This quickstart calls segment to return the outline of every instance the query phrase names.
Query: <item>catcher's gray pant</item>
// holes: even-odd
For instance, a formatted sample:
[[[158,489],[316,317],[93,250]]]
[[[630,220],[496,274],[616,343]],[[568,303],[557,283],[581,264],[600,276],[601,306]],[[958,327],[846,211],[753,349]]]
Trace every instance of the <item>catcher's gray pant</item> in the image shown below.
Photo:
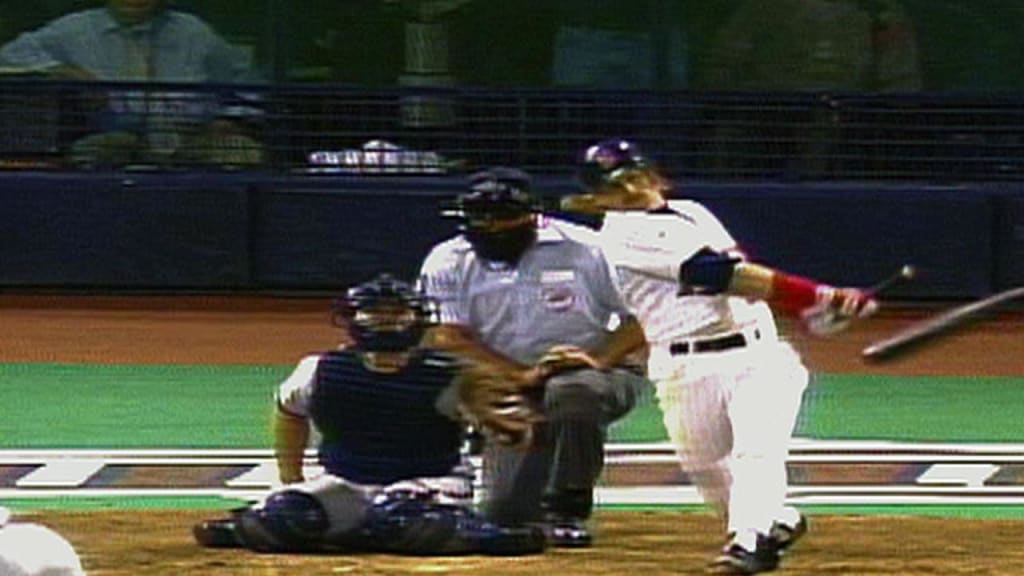
[[[483,477],[485,494],[483,509],[487,518],[497,524],[511,525],[540,520],[542,500],[584,493],[588,502],[583,510],[573,516],[586,517],[589,513],[591,492],[602,470],[604,462],[604,446],[608,425],[628,413],[635,405],[640,394],[651,385],[645,378],[627,370],[619,369],[604,371],[583,369],[564,373],[551,378],[546,382],[543,397],[544,423],[538,427],[533,447],[521,451],[489,442],[484,453]]]
[[[285,486],[279,490],[292,490],[312,495],[324,508],[329,524],[328,532],[324,536],[326,541],[343,540],[353,531],[362,525],[375,498],[390,491],[403,491],[428,494],[438,503],[453,504],[470,506],[472,502],[472,486],[469,478],[460,474],[441,477],[426,477],[404,480],[388,485],[359,484],[340,477],[325,473],[325,474],[299,484]]]

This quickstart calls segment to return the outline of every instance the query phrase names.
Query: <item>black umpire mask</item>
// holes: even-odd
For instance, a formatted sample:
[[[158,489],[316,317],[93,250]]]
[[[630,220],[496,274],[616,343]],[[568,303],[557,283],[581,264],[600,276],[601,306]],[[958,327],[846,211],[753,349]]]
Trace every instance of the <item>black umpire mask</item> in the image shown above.
[[[504,230],[487,232],[467,226],[463,233],[477,255],[484,260],[502,262],[514,266],[529,247],[537,240],[537,228],[531,223],[530,225],[518,226]]]

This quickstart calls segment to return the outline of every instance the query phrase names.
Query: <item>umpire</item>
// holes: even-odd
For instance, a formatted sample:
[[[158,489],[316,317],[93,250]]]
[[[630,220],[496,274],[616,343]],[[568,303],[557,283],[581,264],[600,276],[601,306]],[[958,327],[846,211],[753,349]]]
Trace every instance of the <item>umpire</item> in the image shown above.
[[[485,513],[489,520],[505,526],[542,522],[552,545],[570,547],[590,546],[591,536],[586,525],[593,506],[593,488],[603,468],[607,425],[629,412],[647,381],[635,371],[622,367],[625,358],[645,346],[643,331],[624,304],[612,270],[600,249],[572,241],[554,229],[538,226],[538,206],[530,192],[530,177],[521,170],[497,167],[469,176],[469,189],[458,196],[448,215],[458,219],[460,234],[435,246],[424,262],[420,276],[426,296],[438,304],[440,324],[427,333],[429,345],[450,351],[500,374],[540,407],[543,415],[526,449],[498,441],[489,441],[484,451]]]

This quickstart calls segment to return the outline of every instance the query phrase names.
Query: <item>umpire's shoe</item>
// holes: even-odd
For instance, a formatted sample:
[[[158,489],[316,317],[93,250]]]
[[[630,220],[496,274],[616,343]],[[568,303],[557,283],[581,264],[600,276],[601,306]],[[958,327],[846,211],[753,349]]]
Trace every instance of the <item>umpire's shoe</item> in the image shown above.
[[[758,534],[755,550],[749,550],[734,540],[729,543],[709,567],[709,572],[717,574],[740,575],[749,575],[772,571],[778,567],[780,557],[776,545],[769,536]]]
[[[211,548],[239,548],[244,547],[237,535],[235,527],[235,521],[231,519],[206,520],[193,526],[193,534],[196,540],[201,546]]]
[[[584,520],[568,517],[549,516],[545,522],[545,530],[549,544],[554,547],[571,548],[582,548],[592,546],[592,537]]]
[[[593,507],[593,489],[563,489],[545,496],[541,504],[544,511],[544,528],[549,544],[554,547],[573,548],[589,547],[592,543],[592,536],[586,524],[586,519],[590,514]]]

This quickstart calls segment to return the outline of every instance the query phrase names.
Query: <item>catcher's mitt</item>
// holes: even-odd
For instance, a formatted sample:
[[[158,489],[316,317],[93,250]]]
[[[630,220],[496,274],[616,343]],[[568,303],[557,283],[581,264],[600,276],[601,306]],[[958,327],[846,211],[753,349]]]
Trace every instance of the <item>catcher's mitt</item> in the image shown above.
[[[479,364],[469,364],[461,370],[458,380],[458,392],[461,411],[466,418],[489,438],[502,444],[517,447],[528,447],[532,441],[533,426],[540,418],[538,412],[532,408],[528,399],[521,391],[514,375],[495,366]]]

